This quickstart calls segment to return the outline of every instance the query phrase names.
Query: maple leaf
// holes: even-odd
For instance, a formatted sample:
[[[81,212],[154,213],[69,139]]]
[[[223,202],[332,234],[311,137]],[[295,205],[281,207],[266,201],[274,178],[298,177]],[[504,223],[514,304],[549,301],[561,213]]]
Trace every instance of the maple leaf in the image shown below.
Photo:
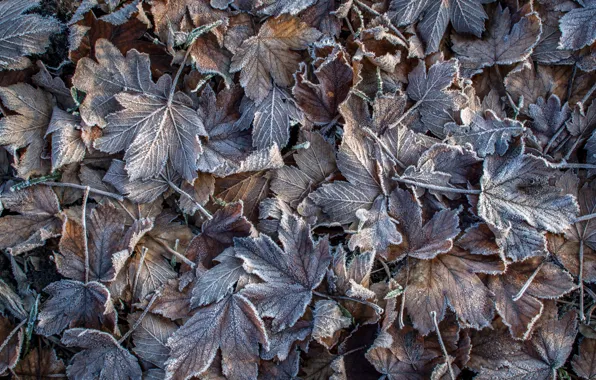
[[[350,318],[344,316],[340,307],[336,301],[330,300],[320,300],[315,303],[315,307],[313,313],[313,326],[312,337],[318,342],[328,349],[332,348],[337,342],[340,330],[349,327],[352,323]]]
[[[276,357],[279,361],[283,361],[292,355],[292,351],[298,346],[302,346],[308,342],[307,338],[311,335],[313,327],[312,322],[304,320],[300,320],[293,326],[277,332],[272,331],[270,320],[264,320],[269,341],[269,345],[268,349],[262,348],[260,355],[263,360],[270,360]]]
[[[337,181],[325,185],[308,195],[310,199],[321,208],[331,222],[339,224],[348,224],[356,220],[355,212],[360,209],[369,209],[373,201],[382,191],[380,175],[382,169],[374,159],[376,150],[374,145],[355,132],[346,131],[337,156],[337,165],[343,175],[349,182]]]
[[[509,65],[513,63],[522,61],[529,57],[539,40],[542,30],[541,21],[537,13],[530,13],[524,16],[512,26],[513,21],[509,8],[503,9],[499,3],[494,9],[489,20],[487,38],[482,40],[469,38],[453,34],[451,39],[453,44],[452,48],[463,66],[470,76],[479,72],[482,68],[497,65]]]
[[[293,50],[305,50],[309,44],[317,40],[322,35],[318,30],[309,27],[298,19],[291,16],[283,16],[268,20],[261,28],[256,36],[251,37],[243,42],[233,56],[230,71],[235,72],[241,71],[240,82],[246,93],[253,101],[260,103],[272,89],[271,78],[278,86],[285,87],[291,86],[292,81],[292,75],[298,67],[300,55]]]
[[[398,229],[404,239],[400,245],[392,246],[388,252],[381,254],[387,259],[391,261],[399,260],[407,255],[419,259],[431,259],[442,253],[449,252],[453,246],[453,240],[460,232],[458,210],[442,210],[434,214],[432,218],[423,225],[422,208],[419,202],[407,190],[395,189],[389,197],[389,213],[398,223]]]
[[[304,313],[312,297],[312,292],[320,283],[331,260],[328,240],[324,238],[315,243],[311,236],[310,227],[304,220],[293,215],[283,215],[278,232],[284,249],[282,250],[267,236],[262,234],[257,238],[234,238],[234,245],[236,256],[244,260],[244,267],[247,272],[252,273],[260,277],[265,282],[260,284],[249,284],[241,292],[254,302],[262,317],[268,317],[273,318],[272,324],[274,332],[293,325]]]
[[[169,338],[167,344],[171,351],[170,357],[166,363],[166,379],[186,379],[200,374],[207,370],[212,363],[218,350],[222,352],[222,372],[226,377],[235,378],[243,377],[256,378],[259,353],[259,343],[268,348],[268,340],[264,325],[255,308],[250,301],[240,294],[235,294],[228,296],[217,303],[198,309],[194,315],[177,331]]]
[[[169,160],[173,168],[185,179],[192,182],[197,175],[197,160],[202,151],[199,136],[206,136],[207,134],[197,112],[193,108],[193,101],[182,92],[175,92],[175,85],[169,75],[164,75],[151,90],[141,94],[120,93],[114,97],[125,109],[110,115],[105,119],[109,122],[104,129],[104,135],[95,141],[95,148],[108,153],[114,153],[125,150],[124,159],[126,163],[125,167],[131,180],[141,179],[146,180],[159,175]]]
[[[55,97],[57,102],[63,109],[68,109],[76,106],[69,89],[64,82],[59,76],[52,76],[42,61],[37,61],[37,66],[40,71],[31,78],[33,82],[36,86],[40,87],[49,92]]]
[[[512,336],[517,339],[527,339],[531,333],[531,329],[542,314],[543,304],[539,299],[550,299],[562,296],[575,288],[572,277],[558,266],[541,258],[531,258],[519,263],[514,263],[508,266],[506,276],[489,276],[488,286],[495,295],[496,310],[503,319],[503,323],[509,327]],[[521,297],[515,299],[528,280],[531,282]]]
[[[538,139],[539,143],[544,148],[559,130],[567,121],[571,115],[571,111],[567,103],[561,106],[561,102],[558,96],[553,94],[546,100],[540,96],[535,104],[529,105],[528,110],[529,115],[533,120],[531,127],[534,136]]]
[[[92,210],[89,216],[88,231],[89,279],[101,282],[109,282],[114,280],[138,241],[146,231],[154,227],[151,220],[141,219],[126,230],[124,223],[124,219],[110,203],[105,203]],[[75,220],[67,216],[63,224],[62,237],[60,241],[60,252],[56,252],[55,259],[58,270],[61,274],[72,279],[83,281],[86,275],[85,270],[85,252],[83,240],[83,227]]]
[[[466,120],[466,125],[460,126],[454,123],[449,123],[445,125],[445,131],[448,141],[455,144],[462,145],[470,144],[479,157],[485,157],[492,154],[504,155],[509,147],[509,143],[513,137],[517,137],[523,133],[525,129],[523,125],[518,121],[510,119],[501,119],[491,110],[486,111],[483,115],[465,108],[462,112],[462,119]]]
[[[514,225],[523,229],[521,231],[533,238],[542,239],[538,230],[545,230],[551,232],[563,232],[574,220],[579,210],[577,203],[573,196],[562,194],[559,188],[551,185],[549,181],[556,173],[545,160],[525,153],[523,145],[510,148],[508,152],[502,156],[494,155],[487,157],[484,163],[484,174],[481,180],[482,190],[479,197],[478,206],[479,215],[490,224],[501,230],[508,230]],[[505,253],[516,261],[525,258],[516,256],[513,251]]]
[[[31,62],[24,56],[44,53],[50,42],[50,36],[55,33],[59,32],[62,28],[61,23],[52,17],[46,17],[36,14],[25,14],[26,11],[37,6],[41,2],[37,0],[8,0],[0,3],[0,33],[2,36],[2,42],[0,42],[0,69],[5,70],[16,70],[23,69],[29,66]]]
[[[142,359],[151,363],[160,368],[165,368],[165,362],[169,355],[170,350],[166,345],[168,339],[178,328],[174,322],[153,314],[149,313],[144,316],[139,325],[134,331],[132,336],[134,345],[133,351]],[[137,321],[141,313],[136,313],[129,316],[131,327]]]
[[[43,290],[52,297],[43,304],[39,313],[36,331],[40,334],[47,336],[58,334],[67,328],[82,327],[99,329],[104,327],[111,331],[115,331],[117,318],[116,312],[112,303],[108,289],[102,284],[94,281],[86,284],[78,281],[62,280],[50,284]]]
[[[437,320],[441,321],[445,316],[447,305],[454,311],[463,325],[476,329],[480,329],[491,324],[494,312],[493,294],[478,277],[477,273],[502,273],[506,267],[499,257],[476,255],[454,248],[449,253],[441,254],[430,260],[420,260],[414,259],[409,268],[409,281],[405,270],[401,271],[396,280],[405,287],[405,306],[415,328],[424,335],[434,330],[433,320],[429,313],[433,311],[437,313]]]
[[[426,128],[438,135],[442,134],[443,125],[450,120],[446,113],[447,110],[458,110],[465,100],[465,97],[456,91],[448,89],[458,77],[459,65],[457,60],[452,59],[448,61],[441,61],[437,62],[430,67],[427,73],[425,61],[421,61],[408,75],[408,86],[406,92],[409,98],[416,101],[415,106],[421,116],[421,121]]]
[[[545,315],[530,340],[523,343],[519,349],[500,336],[493,337],[493,343],[489,349],[493,351],[493,355],[500,356],[501,363],[487,368],[482,368],[477,378],[482,379],[511,379],[520,378],[547,379],[551,378],[554,371],[564,365],[571,351],[577,331],[577,320],[575,311],[568,312],[559,320],[557,313],[557,309],[553,301],[546,305]]]
[[[67,373],[68,377],[77,378],[93,378],[98,377],[102,379],[116,379],[137,380],[142,378],[142,372],[137,359],[119,344],[112,335],[96,330],[77,328],[66,330],[62,337],[61,342],[69,347],[79,347],[83,349],[72,357],[71,363],[67,368]]]
[[[316,0],[316,2],[310,7],[305,10],[301,15],[302,21],[316,28],[326,35],[331,36],[338,37],[341,30],[341,21],[337,14],[339,2],[336,0]]]
[[[338,49],[338,51],[328,56],[316,69],[314,73],[318,81],[317,84],[310,82],[307,78],[307,65],[301,64],[299,70],[295,75],[296,81],[292,91],[298,105],[305,114],[309,120],[316,124],[325,124],[329,123],[336,117],[339,105],[347,98],[352,84],[353,71],[346,58],[346,53]]]
[[[596,350],[596,340],[590,338],[584,337],[581,342],[579,348],[579,354],[574,355],[572,362],[572,366],[576,374],[583,378],[590,379],[594,378],[596,375],[596,360],[595,356]]]
[[[3,346],[0,352],[0,373],[4,373],[8,369],[13,369],[19,360],[24,331],[20,328],[10,337],[9,337],[15,326],[13,326],[9,319],[3,316],[0,316],[0,337]]]
[[[53,349],[43,349],[35,348],[26,356],[18,362],[14,369],[14,373],[21,379],[27,380],[44,379],[61,376],[64,376],[65,372],[65,367],[63,361],[57,358],[56,353]]]
[[[139,93],[151,93],[155,86],[151,78],[149,55],[140,53],[135,49],[128,51],[125,57],[111,42],[105,39],[98,39],[95,45],[95,55],[97,62],[87,57],[82,58],[78,63],[72,81],[74,87],[86,93],[85,98],[80,107],[81,118],[89,125],[98,125],[103,128],[106,124],[106,116],[121,109],[120,105],[114,96],[123,91]]]
[[[0,87],[0,98],[5,107],[18,113],[17,115],[9,115],[0,120],[0,145],[4,145],[10,153],[14,156],[18,174],[21,178],[28,179],[31,175],[48,174],[49,166],[42,156],[45,145],[44,136],[52,116],[52,99],[50,94],[24,83],[20,83],[7,87]],[[16,151],[23,148],[27,148],[21,155]]]
[[[458,33],[470,33],[480,37],[484,29],[484,22],[488,17],[481,4],[489,2],[485,0],[427,0],[423,1],[409,0],[392,0],[389,7],[388,15],[400,26],[408,25],[417,21],[422,15],[422,19],[418,24],[418,31],[426,45],[425,54],[436,52],[450,20],[453,27]]]
[[[558,47],[562,49],[569,49],[576,50],[593,43],[596,39],[596,30],[594,26],[596,19],[596,1],[592,0],[585,0],[585,2],[581,2],[581,7],[573,9],[566,13],[559,21],[559,27],[562,32]]]
[[[270,91],[262,101],[258,102],[253,101],[246,97],[241,106],[242,118],[237,122],[242,124],[249,123],[251,117],[253,126],[252,137],[252,142],[253,146],[259,149],[266,149],[275,144],[281,147],[285,147],[289,140],[290,136],[290,120],[300,120],[302,117],[301,113],[289,93],[276,85],[273,85]]]
[[[300,145],[308,141],[308,148],[299,150],[292,155],[298,167],[289,166],[285,166],[279,169],[275,173],[275,177],[271,184],[271,188],[278,198],[294,207],[298,205],[310,192],[314,188],[324,182],[327,177],[336,171],[336,165],[333,147],[319,134],[315,132],[303,132],[299,140]]]
[[[44,245],[46,240],[60,235],[61,222],[59,218],[60,206],[56,195],[50,187],[44,186],[36,186],[11,193],[2,194],[1,198],[3,207],[19,213],[21,215],[6,215],[0,218],[0,249],[5,249],[10,253],[14,255],[29,251],[36,247]]]

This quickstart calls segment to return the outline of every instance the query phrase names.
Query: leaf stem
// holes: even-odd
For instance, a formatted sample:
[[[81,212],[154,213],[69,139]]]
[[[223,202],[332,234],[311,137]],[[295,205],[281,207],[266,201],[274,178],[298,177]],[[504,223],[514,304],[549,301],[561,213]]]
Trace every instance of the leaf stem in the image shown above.
[[[135,276],[132,289],[132,296],[134,297],[137,288],[138,282],[143,266],[148,249],[144,246],[143,245],[141,252],[141,256],[139,260],[139,263]]]
[[[385,15],[381,14],[361,1],[359,0],[354,0],[354,3],[361,8],[372,15],[381,18],[382,22],[393,32],[397,35],[404,47],[407,47],[406,39],[402,33],[394,26],[389,18]]]
[[[545,263],[545,260],[543,260],[534,271],[524,284],[517,294],[513,297],[512,298],[513,301],[518,301],[525,293]]]
[[[160,290],[156,290],[153,296],[144,310],[137,320],[136,320],[134,324],[118,341],[119,344],[122,344],[132,333],[139,326],[143,319],[149,311],[153,304],[156,300],[161,294]]]
[[[589,220],[596,218],[596,213],[591,213],[593,214],[587,214],[577,218],[573,221],[573,223],[577,223]]]
[[[410,272],[409,261],[409,256],[406,256],[406,282],[404,285],[403,289],[402,296],[398,318],[398,322],[400,329],[403,329],[405,326],[403,319],[405,309],[405,305],[407,288],[409,281]]]
[[[407,168],[406,167],[391,151],[386,145],[371,129],[367,127],[362,127],[365,132],[365,133],[372,137],[383,149],[392,161],[403,169]]]
[[[153,240],[163,247],[169,253],[175,256],[180,259],[180,260],[194,269],[197,265],[192,261],[182,254],[173,249],[163,242],[157,239],[152,238],[152,240]]]
[[[0,351],[1,353],[8,344],[12,338],[21,327],[23,327],[28,320],[28,318],[25,318],[11,331],[5,339],[0,346]]]
[[[90,190],[90,186],[86,186],[83,196],[82,205],[82,213],[81,220],[83,240],[84,253],[85,265],[84,270],[85,268],[85,284],[89,283],[89,277],[90,265],[89,260],[88,239],[87,234],[86,215],[86,211],[88,198]]]
[[[393,177],[394,180],[398,182],[408,184],[426,189],[444,192],[453,193],[472,195],[477,195],[481,194],[481,190],[452,188],[436,185],[418,183],[418,182],[406,179],[399,177]]]
[[[422,100],[417,100],[416,103],[405,112],[402,115],[398,120],[386,127],[381,132],[382,135],[386,130],[392,129],[400,125],[405,118],[409,117],[411,113],[415,111],[422,104]]]
[[[56,187],[62,187],[73,188],[81,190],[85,190],[89,187],[89,192],[92,193],[105,196],[116,199],[116,200],[123,201],[124,197],[120,195],[92,188],[88,186],[71,183],[61,182],[45,182],[40,183],[47,186]]]
[[[207,219],[211,220],[213,218],[211,214],[199,203],[189,194],[180,188],[171,181],[164,176],[162,174],[162,178],[167,181],[167,182],[171,188],[181,195],[187,197]]]
[[[383,312],[383,309],[381,308],[377,305],[373,303],[363,300],[346,296],[336,295],[330,295],[318,292],[313,290],[313,294],[323,298],[332,299],[338,299],[356,302],[361,304],[366,305],[381,313]]]
[[[430,312],[430,315],[433,320],[433,324],[434,324],[437,335],[438,340],[444,356],[445,356],[445,362],[448,368],[451,380],[455,380],[456,378],[453,369],[451,365],[451,360],[445,345],[442,338],[437,320],[437,314],[434,310]]]
[[[596,169],[596,165],[594,164],[573,163],[569,163],[564,160],[563,161],[559,163],[553,164],[553,167],[559,169],[588,169],[586,170]]]
[[[584,245],[584,239],[580,239],[579,256],[579,264],[578,283],[580,291],[579,302],[580,303],[579,308],[579,317],[581,322],[585,322],[584,305],[584,292],[583,279]]]
[[[582,112],[583,110],[583,106],[589,99],[596,89],[596,83],[592,85],[592,86],[590,89],[581,100],[580,102],[582,105]]]

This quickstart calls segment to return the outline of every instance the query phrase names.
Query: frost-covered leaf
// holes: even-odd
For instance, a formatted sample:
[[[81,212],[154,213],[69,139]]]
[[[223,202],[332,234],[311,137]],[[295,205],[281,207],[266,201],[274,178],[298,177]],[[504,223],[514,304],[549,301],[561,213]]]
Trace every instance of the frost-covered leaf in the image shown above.
[[[159,316],[149,313],[142,319],[140,324],[132,334],[134,346],[133,351],[141,358],[151,363],[160,368],[165,368],[165,362],[168,358],[170,350],[166,345],[168,339],[178,328],[174,322]],[[130,316],[131,327],[135,323],[140,316],[140,313],[135,313]]]
[[[201,374],[209,368],[213,361],[219,348],[222,354],[222,370],[225,377],[238,378],[256,378],[259,353],[259,343],[268,348],[268,338],[262,321],[252,303],[242,295],[236,294],[227,297],[217,303],[198,309],[194,315],[177,331],[168,340],[168,346],[171,350],[171,355],[167,362],[166,379],[184,379]]]
[[[312,297],[312,292],[320,283],[331,260],[328,240],[324,238],[315,243],[310,232],[310,227],[304,220],[293,215],[283,215],[278,233],[285,250],[280,249],[268,236],[262,234],[257,238],[234,238],[236,256],[244,260],[244,266],[247,271],[260,277],[265,283],[250,284],[245,287],[242,294],[253,300],[261,316],[273,318],[272,326],[274,331],[279,331],[284,328],[293,326],[304,313]]]
[[[283,16],[278,18],[270,19],[261,27],[258,34],[244,41],[233,56],[230,71],[235,72],[241,71],[240,82],[247,94],[253,101],[260,103],[272,89],[271,79],[280,87],[289,87],[292,82],[292,75],[298,67],[300,55],[292,50],[302,50],[320,37],[321,33],[302,22],[297,18],[289,16]]]
[[[62,221],[58,217],[60,207],[56,195],[50,187],[44,186],[36,186],[18,191],[1,194],[1,199],[3,207],[19,213],[21,215],[6,215],[0,218],[0,249],[5,249],[10,253],[14,255],[29,251],[36,247],[44,245],[46,240],[60,235]]]
[[[499,4],[494,8],[487,27],[488,32],[485,39],[469,38],[456,34],[452,34],[453,49],[465,70],[472,74],[479,72],[482,68],[497,65],[509,65],[513,63],[522,61],[531,55],[533,47],[538,43],[542,28],[540,17],[534,12],[521,17],[515,24],[509,8],[504,8]]]
[[[92,378],[109,379],[140,380],[142,377],[142,372],[137,359],[118,343],[112,335],[96,330],[77,328],[66,330],[61,340],[63,344],[69,347],[81,347],[83,350],[74,355],[70,364],[67,368],[67,374],[69,378]]]
[[[313,4],[317,0],[298,0],[290,2],[282,2],[274,0],[261,0],[259,2],[260,8],[259,6],[258,11],[268,15],[279,16],[283,14],[287,14],[296,15]]]
[[[72,115],[54,106],[51,118],[45,136],[52,135],[52,172],[64,166],[72,163],[79,162],[84,158],[86,150],[86,145],[81,136],[80,125],[81,121],[79,117]]]
[[[327,57],[325,61],[318,66],[314,73],[318,81],[316,84],[309,81],[307,77],[307,66],[302,64],[299,70],[296,74],[296,83],[292,91],[298,105],[310,121],[317,124],[326,124],[332,121],[337,115],[339,105],[347,98],[352,83],[353,71],[346,59],[346,53],[340,50],[335,53]]]
[[[41,349],[35,348],[21,360],[17,364],[14,369],[14,373],[21,379],[25,380],[48,379],[55,377],[63,376],[65,373],[65,366],[62,360],[57,358],[56,353],[53,349]]]
[[[6,108],[17,113],[16,115],[7,115],[0,120],[0,145],[4,145],[9,152],[15,157],[15,164],[18,174],[22,178],[27,179],[31,176],[47,174],[49,170],[49,164],[42,156],[46,144],[44,138],[52,116],[52,99],[50,94],[24,83],[20,83],[7,87],[0,87],[0,98]],[[17,153],[17,149],[27,148],[23,153]]]
[[[559,43],[559,48],[577,50],[587,45],[591,45],[596,39],[596,1],[591,0],[580,1],[581,6],[571,10],[559,19],[559,27],[562,33]]]
[[[555,135],[559,130],[567,121],[571,115],[571,111],[567,103],[561,105],[561,101],[557,95],[552,95],[546,100],[540,96],[535,104],[529,105],[528,110],[529,115],[533,120],[531,127],[533,134],[538,140],[541,146],[545,147],[548,143]]]
[[[596,339],[587,338],[583,338],[579,347],[579,354],[574,355],[572,362],[573,369],[580,377],[588,379],[592,379],[596,377]]]
[[[92,281],[86,284],[79,281],[62,280],[50,284],[43,290],[52,297],[42,305],[38,317],[36,332],[42,335],[47,336],[58,334],[67,328],[82,327],[97,329],[104,327],[110,331],[115,330],[117,317],[108,289],[100,283]]]
[[[350,249],[354,251],[357,246],[363,251],[372,250],[376,253],[386,255],[387,248],[391,245],[399,245],[402,241],[402,237],[396,228],[396,224],[389,216],[387,212],[387,201],[384,196],[380,196],[374,201],[370,210],[361,209],[355,212],[360,221],[358,228],[358,233],[351,236],[349,242]]]
[[[24,332],[22,328],[15,332],[7,342],[6,340],[16,326],[13,325],[7,317],[0,316],[0,338],[3,343],[6,341],[6,344],[0,352],[0,373],[4,373],[8,369],[12,369],[17,364],[20,355]]]
[[[348,327],[352,324],[351,319],[345,316],[337,302],[332,300],[322,300],[316,302],[313,312],[313,330],[312,335],[315,340],[329,349],[337,343],[334,337],[340,330]]]
[[[460,233],[458,210],[442,210],[434,214],[432,218],[423,225],[422,208],[414,196],[405,190],[395,189],[389,198],[389,214],[399,223],[397,227],[403,238],[402,244],[392,247],[385,256],[390,261],[399,260],[407,255],[419,259],[431,259],[442,253],[449,252],[453,246],[453,239]]]
[[[192,290],[191,307],[197,307],[207,305],[221,300],[228,294],[235,283],[239,280],[241,276],[246,274],[243,265],[243,261],[235,256],[234,248],[228,248],[213,259],[220,263],[201,275],[195,282]]]
[[[0,5],[0,32],[1,36],[0,49],[0,69],[18,70],[23,69],[31,64],[26,55],[43,54],[50,43],[50,36],[55,33],[59,32],[62,28],[59,21],[51,17],[44,17],[38,14],[24,14],[30,9],[39,5],[40,0],[5,0]]]
[[[479,157],[484,157],[493,154],[503,155],[507,150],[511,139],[522,134],[524,130],[524,126],[516,120],[499,118],[494,112],[490,110],[482,114],[466,109],[461,112],[466,114],[470,124],[460,126],[454,123],[449,123],[445,125],[445,131],[449,142],[460,145],[470,144]]]

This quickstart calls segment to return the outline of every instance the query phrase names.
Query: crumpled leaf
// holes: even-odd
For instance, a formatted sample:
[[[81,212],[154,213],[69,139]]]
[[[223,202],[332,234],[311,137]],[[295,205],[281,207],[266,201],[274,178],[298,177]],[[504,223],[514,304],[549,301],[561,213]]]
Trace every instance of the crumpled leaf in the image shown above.
[[[86,146],[81,134],[80,127],[81,119],[54,106],[51,118],[45,136],[52,135],[52,172],[66,165],[82,161],[85,155],[86,150]]]
[[[315,303],[312,335],[315,340],[324,346],[329,349],[337,343],[337,339],[333,339],[339,331],[350,326],[352,322],[351,319],[343,315],[342,311],[337,302],[332,300],[320,300]]]
[[[596,340],[589,338],[583,338],[579,347],[579,354],[574,355],[572,362],[572,366],[574,370],[580,377],[588,379],[593,379],[596,375]]]
[[[103,327],[113,332],[116,327],[117,315],[108,290],[103,284],[93,281],[86,284],[79,281],[62,280],[50,284],[43,290],[52,297],[42,305],[38,317],[36,332],[45,336],[58,334],[67,328],[80,327],[99,329]]]
[[[388,261],[396,261],[408,256],[419,259],[431,259],[442,253],[449,252],[453,246],[453,240],[460,232],[458,210],[442,210],[434,214],[432,218],[423,225],[422,209],[420,203],[407,190],[395,189],[389,197],[389,214],[399,223],[397,228],[404,239],[400,245],[392,246],[388,253],[383,255]]]
[[[273,318],[272,325],[273,331],[277,332],[284,328],[293,326],[304,313],[312,297],[312,292],[320,283],[325,275],[325,271],[331,260],[328,240],[324,238],[315,243],[311,236],[310,227],[304,220],[293,215],[283,215],[278,232],[284,249],[282,250],[267,236],[262,234],[256,238],[234,238],[234,245],[236,256],[244,260],[244,267],[247,272],[252,273],[260,277],[265,283],[250,284],[245,287],[242,293],[254,302],[261,316]]]
[[[462,118],[467,118],[468,124],[460,126],[454,123],[449,123],[445,125],[445,132],[449,142],[460,145],[470,144],[479,157],[485,157],[492,154],[504,155],[509,147],[509,143],[513,137],[517,137],[523,133],[525,129],[521,122],[510,119],[501,119],[491,110],[486,111],[483,115],[477,112],[473,112],[468,109],[462,110]]]
[[[485,39],[474,39],[453,34],[451,38],[453,44],[452,48],[466,71],[471,75],[480,72],[482,68],[497,65],[508,65],[522,61],[528,57],[538,42],[542,31],[542,26],[540,18],[537,13],[530,13],[522,17],[514,24],[509,8],[504,8],[499,3],[493,10],[487,28],[488,32]]]
[[[53,349],[41,349],[35,348],[30,353],[17,363],[14,369],[14,372],[20,379],[27,380],[46,379],[54,377],[63,376],[66,369],[62,360],[57,358],[56,353]]]
[[[292,81],[292,75],[298,67],[300,55],[292,50],[305,50],[309,44],[315,41],[320,37],[321,33],[302,22],[297,18],[289,16],[283,16],[278,18],[270,19],[260,29],[258,34],[244,41],[233,56],[230,71],[235,72],[241,71],[240,78],[240,83],[245,90],[247,95],[255,102],[260,103],[272,89],[271,78],[278,86],[285,87],[291,86]]]
[[[307,66],[302,63],[296,75],[296,83],[293,88],[292,92],[298,105],[309,120],[316,124],[326,124],[331,122],[337,115],[339,105],[347,98],[352,83],[353,71],[346,59],[346,53],[339,49],[333,54],[328,56],[316,69],[314,73],[318,81],[316,84],[309,81],[307,77]]]
[[[52,99],[50,94],[24,83],[20,83],[7,87],[0,87],[0,98],[5,107],[18,113],[17,115],[10,115],[3,117],[0,121],[0,145],[4,145],[9,152],[15,157],[15,164],[18,174],[21,178],[26,179],[34,175],[43,175],[49,172],[49,164],[41,157],[45,144],[44,137],[52,116]],[[16,150],[26,148],[23,154],[19,154]]]
[[[380,196],[374,201],[370,210],[361,209],[356,212],[356,215],[360,220],[357,233],[351,236],[349,242],[349,248],[354,251],[357,246],[362,250],[372,250],[375,252],[386,256],[386,250],[391,245],[399,245],[402,241],[402,235],[397,231],[396,224],[387,213],[387,202],[384,196]]]
[[[166,379],[184,379],[201,374],[209,368],[213,361],[218,350],[222,352],[222,372],[226,377],[237,378],[241,377],[256,378],[259,353],[259,343],[268,348],[268,338],[262,321],[252,303],[242,295],[235,294],[227,297],[217,303],[198,309],[194,315],[177,331],[168,340],[168,346],[171,350],[171,355],[167,362]]]
[[[119,344],[112,335],[96,330],[77,328],[66,330],[61,340],[62,343],[69,347],[79,347],[84,349],[73,356],[71,363],[67,368],[67,374],[69,378],[87,378],[114,379],[139,380],[142,376],[142,372],[137,359]]]
[[[36,14],[25,14],[26,11],[39,5],[40,0],[7,0],[0,3],[0,33],[2,37],[0,44],[0,69],[19,70],[28,67],[31,63],[26,56],[36,54],[43,54],[50,43],[50,36],[55,33],[59,32],[62,28],[61,23],[52,17],[46,17]]]
[[[29,251],[37,247],[44,245],[46,240],[60,235],[62,221],[59,218],[60,206],[56,195],[51,188],[43,185],[28,188],[15,192],[2,194],[1,200],[4,207],[20,214],[21,215],[6,215],[0,218],[0,249],[6,249],[9,253],[16,255]]]
[[[2,349],[0,352],[0,373],[4,373],[8,369],[12,369],[17,364],[20,355],[24,332],[21,327],[12,337]],[[0,316],[0,338],[3,344],[15,327],[7,317]]]

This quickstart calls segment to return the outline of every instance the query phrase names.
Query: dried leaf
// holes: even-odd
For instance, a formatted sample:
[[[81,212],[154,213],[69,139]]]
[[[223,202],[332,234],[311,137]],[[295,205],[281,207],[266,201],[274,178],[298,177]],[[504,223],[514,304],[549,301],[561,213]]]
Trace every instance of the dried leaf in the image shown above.
[[[340,307],[335,300],[322,300],[315,303],[312,335],[315,340],[324,346],[329,349],[333,347],[338,340],[334,339],[340,330],[349,327],[352,323],[350,318],[344,316]]]
[[[572,365],[574,370],[580,377],[588,379],[593,379],[596,375],[596,340],[584,337],[579,347],[579,354],[574,356],[572,361]]]
[[[4,373],[8,369],[14,368],[18,361],[20,356],[22,341],[23,343],[23,329],[19,328],[18,330],[5,345],[0,352],[0,373]],[[4,345],[4,343],[16,326],[11,323],[8,318],[0,316],[0,339]]]
[[[596,17],[596,1],[592,0],[587,0],[580,3],[582,6],[571,10],[562,17],[559,21],[559,27],[562,33],[559,43],[559,48],[576,50],[593,43],[596,39],[596,31],[594,28],[594,21]]]
[[[177,325],[173,322],[167,319],[148,313],[142,320],[140,324],[133,333],[133,340],[134,346],[133,350],[140,358],[153,364],[161,368],[165,368],[165,362],[168,358],[170,351],[166,344],[168,339],[177,329]],[[136,313],[130,316],[131,326],[139,318],[140,313]]]
[[[65,367],[63,361],[57,358],[56,353],[53,349],[41,349],[35,348],[14,367],[14,372],[20,379],[29,380],[45,380],[64,375],[65,373]]]

